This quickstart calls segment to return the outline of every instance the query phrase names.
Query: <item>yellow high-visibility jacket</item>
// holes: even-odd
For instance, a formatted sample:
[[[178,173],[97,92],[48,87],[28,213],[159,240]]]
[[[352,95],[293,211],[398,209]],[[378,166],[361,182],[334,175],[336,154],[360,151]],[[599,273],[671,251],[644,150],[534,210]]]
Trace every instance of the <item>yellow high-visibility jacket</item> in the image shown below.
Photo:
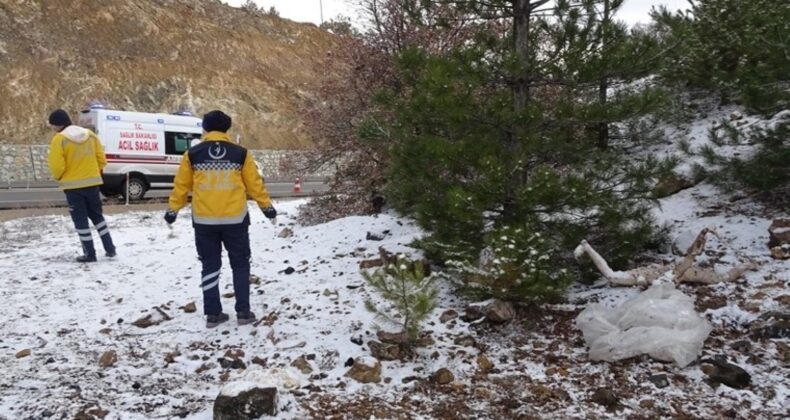
[[[54,179],[58,181],[61,189],[66,190],[97,186],[103,184],[101,172],[107,163],[103,147],[98,137],[90,130],[72,124],[55,135],[51,142],[48,157],[48,167]]]
[[[193,223],[203,225],[226,225],[243,223],[247,217],[247,198],[248,194],[262,208],[271,207],[272,203],[251,154],[243,147],[230,142],[229,137],[224,132],[212,131],[204,135],[201,143],[191,148],[184,154],[174,181],[174,189],[169,198],[169,208],[177,212],[187,204],[188,193],[192,191],[192,211]]]

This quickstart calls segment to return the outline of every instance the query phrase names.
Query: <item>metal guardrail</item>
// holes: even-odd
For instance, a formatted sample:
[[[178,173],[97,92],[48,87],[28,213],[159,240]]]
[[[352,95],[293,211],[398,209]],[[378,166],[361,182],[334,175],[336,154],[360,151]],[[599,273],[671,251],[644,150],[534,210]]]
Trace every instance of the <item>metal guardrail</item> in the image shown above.
[[[23,189],[54,188],[58,188],[58,183],[54,181],[8,181],[0,180],[0,190]],[[264,177],[265,182],[270,183],[281,183],[294,182],[296,178],[271,177]],[[325,176],[307,176],[305,177],[299,177],[302,182],[323,182],[329,178]]]

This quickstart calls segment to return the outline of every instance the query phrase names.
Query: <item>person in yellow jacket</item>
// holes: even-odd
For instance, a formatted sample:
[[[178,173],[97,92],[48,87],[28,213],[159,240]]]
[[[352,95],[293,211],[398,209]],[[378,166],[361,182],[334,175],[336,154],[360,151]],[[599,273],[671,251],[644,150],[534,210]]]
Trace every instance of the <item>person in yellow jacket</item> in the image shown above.
[[[249,295],[250,262],[251,254],[248,228],[250,224],[247,200],[248,196],[255,200],[267,218],[275,225],[277,215],[251,154],[243,147],[231,142],[227,134],[232,124],[232,118],[217,109],[204,115],[202,122],[204,134],[200,143],[193,146],[184,154],[174,181],[174,189],[169,198],[169,207],[164,217],[168,224],[175,223],[178,211],[187,205],[188,193],[192,192],[192,218],[198,255],[202,263],[201,287],[203,294],[203,307],[209,329],[229,320],[229,316],[222,312],[219,290],[222,246],[227,250],[232,270],[236,312],[238,325],[253,323],[257,317],[250,310]]]
[[[53,178],[58,181],[60,188],[64,191],[69,207],[69,211],[82,244],[83,252],[76,260],[84,263],[97,261],[89,220],[92,221],[101,239],[107,257],[116,257],[116,251],[103,213],[99,186],[103,184],[101,171],[107,165],[103,147],[96,134],[89,130],[72,124],[71,120],[67,112],[59,108],[51,113],[48,120],[51,127],[56,133],[51,141],[48,158],[48,166]]]

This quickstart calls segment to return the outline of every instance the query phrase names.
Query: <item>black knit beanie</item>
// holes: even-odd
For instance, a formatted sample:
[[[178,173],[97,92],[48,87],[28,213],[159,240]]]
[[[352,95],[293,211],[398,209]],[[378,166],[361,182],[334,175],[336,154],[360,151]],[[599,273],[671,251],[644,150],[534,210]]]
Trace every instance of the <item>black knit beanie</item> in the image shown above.
[[[49,117],[49,124],[57,126],[69,126],[73,124],[67,112],[61,109],[57,109],[51,113]]]
[[[215,110],[207,113],[203,116],[202,125],[203,130],[207,132],[214,131],[227,132],[231,127],[232,121],[231,117],[219,110]]]

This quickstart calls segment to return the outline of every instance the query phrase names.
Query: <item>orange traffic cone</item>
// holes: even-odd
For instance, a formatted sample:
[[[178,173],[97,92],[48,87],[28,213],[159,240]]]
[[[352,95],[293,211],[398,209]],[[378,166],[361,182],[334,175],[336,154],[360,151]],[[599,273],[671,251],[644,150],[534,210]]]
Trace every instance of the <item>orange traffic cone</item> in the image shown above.
[[[294,193],[301,193],[302,191],[300,178],[297,177],[294,183],[293,190]]]

